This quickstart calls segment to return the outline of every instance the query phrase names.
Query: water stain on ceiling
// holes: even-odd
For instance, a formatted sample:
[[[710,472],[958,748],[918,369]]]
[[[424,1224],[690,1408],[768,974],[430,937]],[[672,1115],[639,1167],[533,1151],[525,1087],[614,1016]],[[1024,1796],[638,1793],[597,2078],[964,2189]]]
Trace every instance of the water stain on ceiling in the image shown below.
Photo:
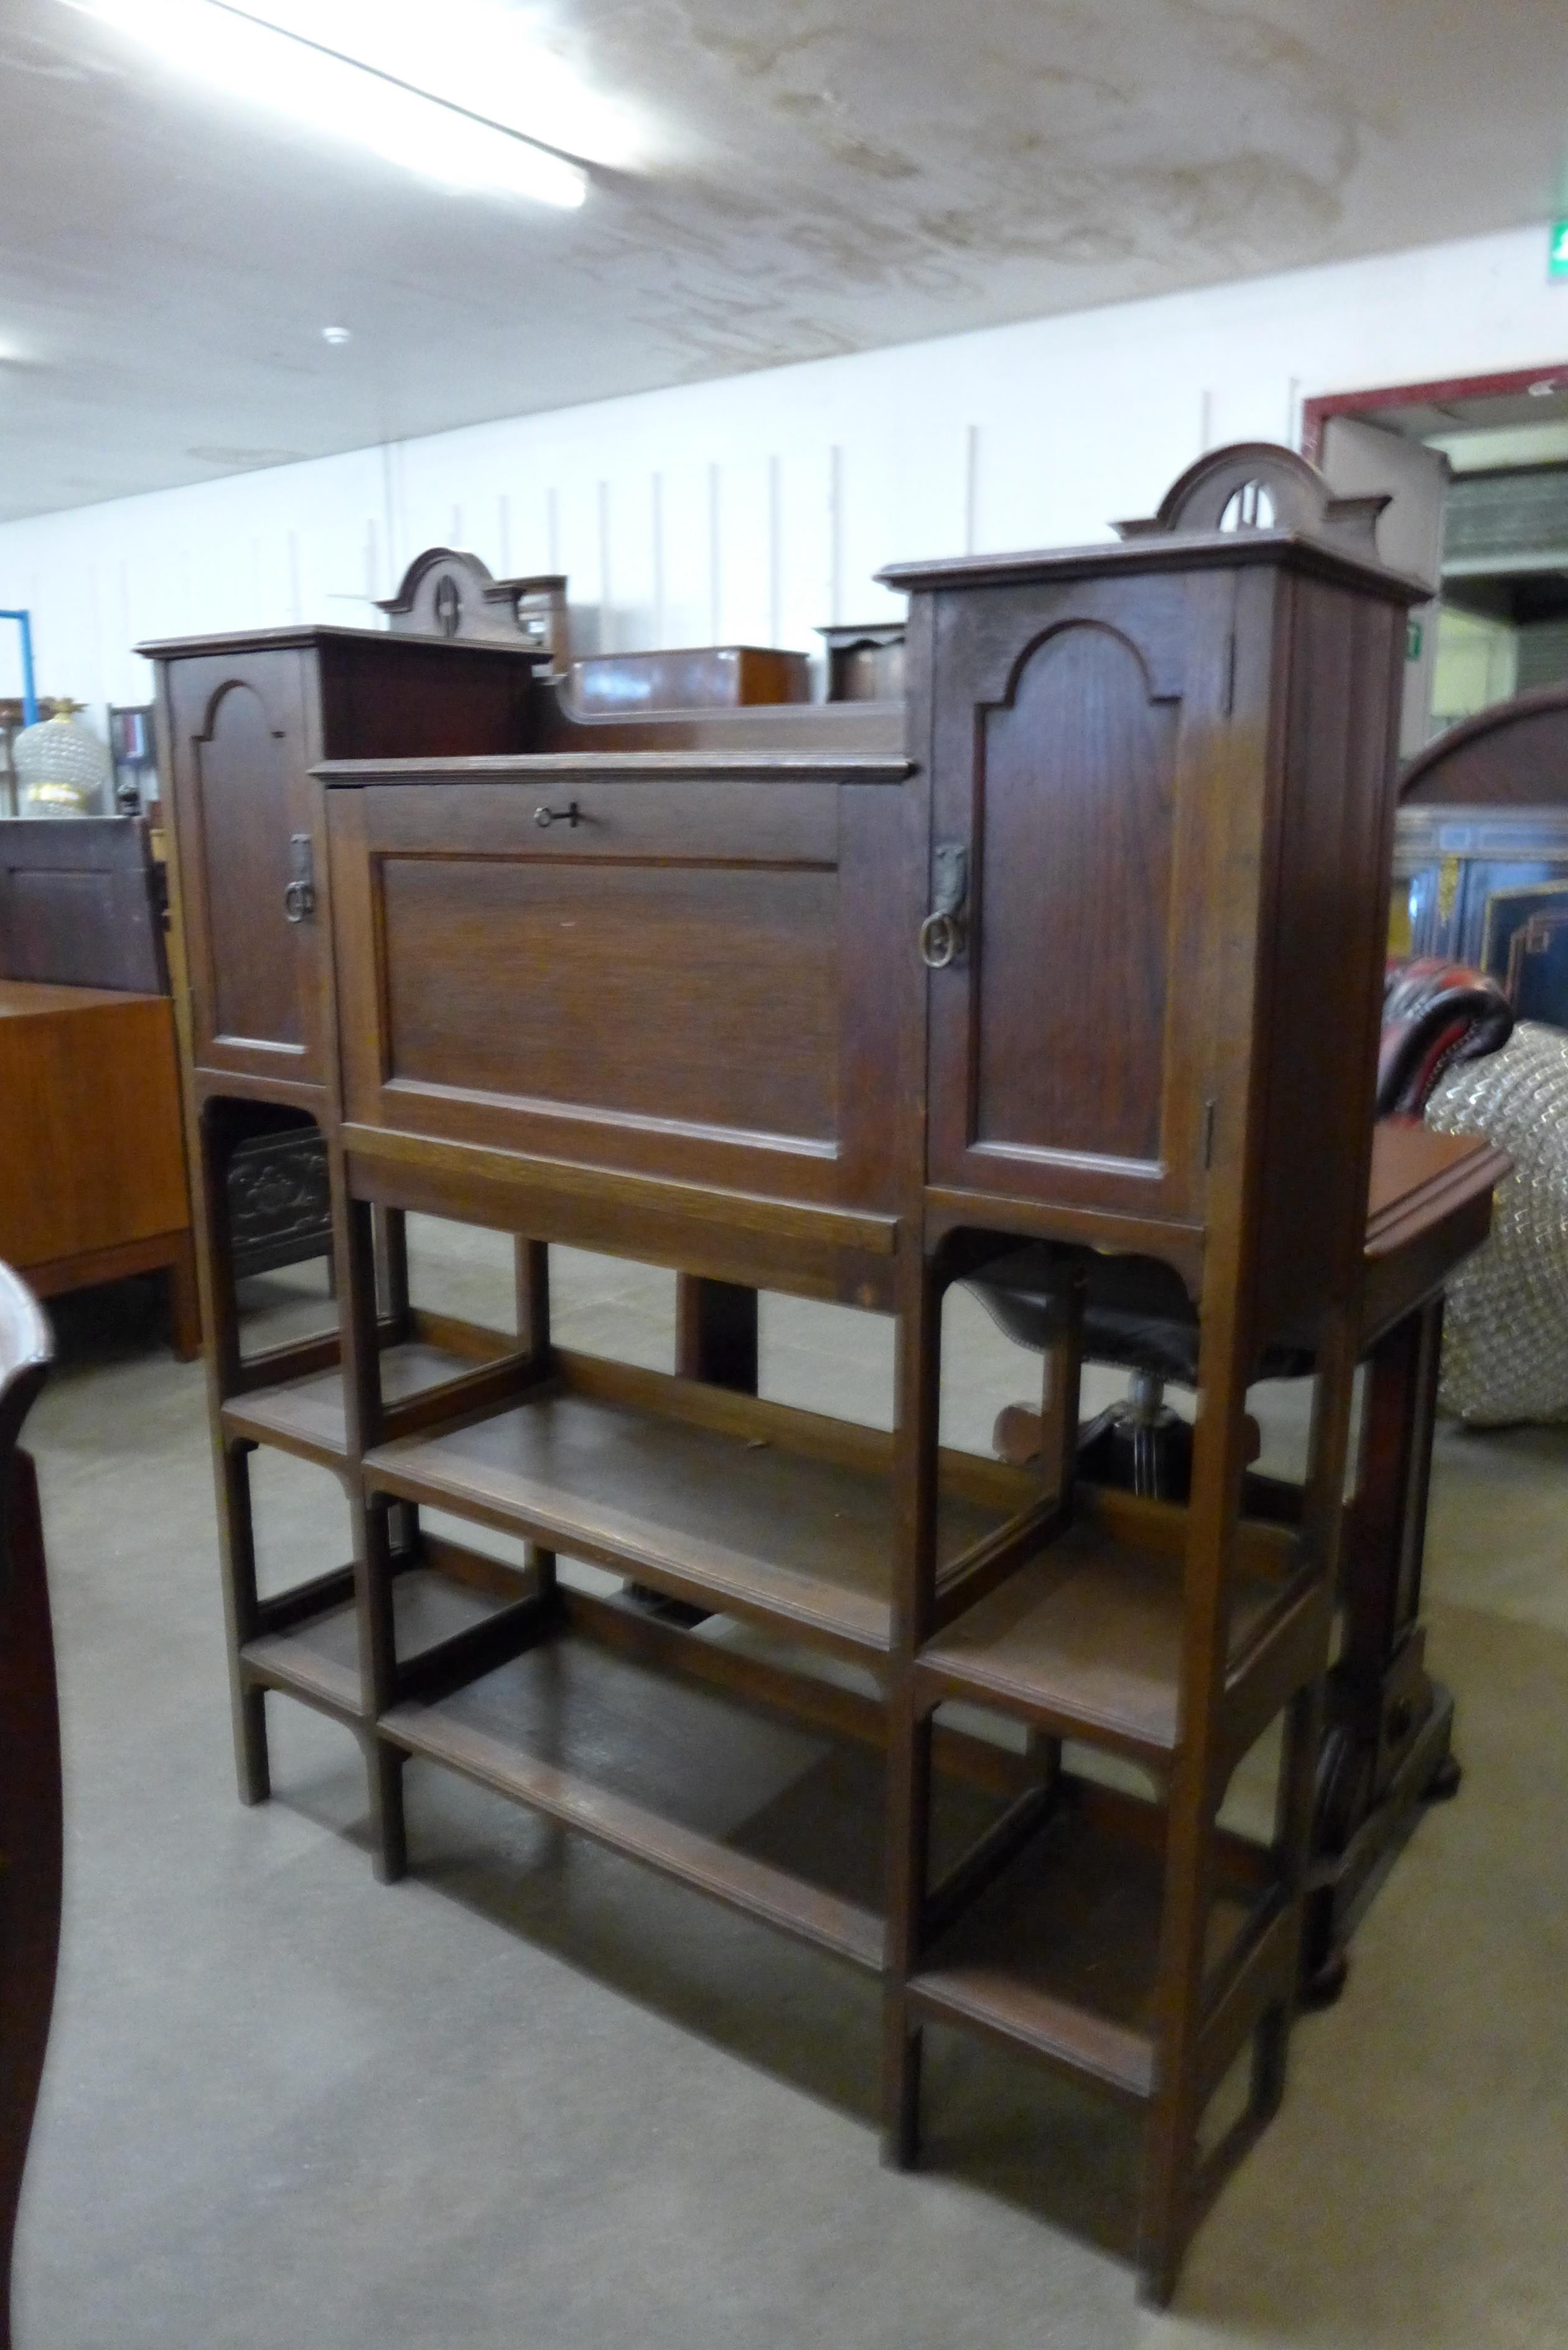
[[[0,514],[211,476],[215,451],[260,464],[477,421],[1546,218],[1559,197],[1568,12],[1527,0],[1390,0],[1372,10],[1346,0],[996,0],[968,9],[896,0],[530,0],[528,18],[586,83],[634,107],[649,130],[647,156],[632,170],[601,172],[581,213],[558,214],[514,200],[458,196],[182,77],[63,0],[8,0],[0,76]],[[327,349],[319,329],[340,318],[355,328],[351,346]]]

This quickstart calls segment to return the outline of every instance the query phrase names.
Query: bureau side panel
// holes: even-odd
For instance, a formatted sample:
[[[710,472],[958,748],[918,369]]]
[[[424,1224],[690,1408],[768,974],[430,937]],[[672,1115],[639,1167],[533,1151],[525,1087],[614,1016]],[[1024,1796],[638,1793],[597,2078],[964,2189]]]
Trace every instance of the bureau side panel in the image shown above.
[[[1396,743],[1406,625],[1403,609],[1327,582],[1296,577],[1280,598],[1278,651],[1286,699],[1271,888],[1264,929],[1268,1002],[1257,1315],[1259,1344],[1283,1337],[1314,1344],[1324,1305],[1361,1276],[1395,806]]]

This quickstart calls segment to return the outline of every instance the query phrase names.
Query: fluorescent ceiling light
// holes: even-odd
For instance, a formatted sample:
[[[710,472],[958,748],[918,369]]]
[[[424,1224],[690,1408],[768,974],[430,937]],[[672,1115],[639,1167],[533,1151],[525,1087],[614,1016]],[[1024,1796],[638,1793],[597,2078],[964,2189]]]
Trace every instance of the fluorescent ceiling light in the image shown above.
[[[596,88],[551,46],[551,17],[560,0],[238,0],[238,5],[299,36],[347,53],[454,105],[462,106],[576,159],[625,168],[643,158],[649,145],[649,127],[628,105]]]
[[[171,63],[218,85],[240,99],[270,105],[313,128],[365,146],[388,160],[455,189],[506,192],[569,210],[584,203],[588,180],[575,157],[621,161],[637,140],[629,117],[576,83],[565,64],[542,44],[524,14],[490,0],[444,0],[434,9],[412,0],[85,0],[86,12],[152,44]]]

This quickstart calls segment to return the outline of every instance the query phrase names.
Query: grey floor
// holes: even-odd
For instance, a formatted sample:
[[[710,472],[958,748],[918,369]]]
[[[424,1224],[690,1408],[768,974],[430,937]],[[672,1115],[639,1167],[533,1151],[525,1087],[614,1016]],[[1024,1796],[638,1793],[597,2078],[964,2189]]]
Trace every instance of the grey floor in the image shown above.
[[[1205,2225],[1172,2315],[1139,2311],[1125,2254],[1134,2149],[1120,2119],[1019,2066],[939,2037],[929,2073],[929,2168],[910,2178],[878,2169],[872,2115],[877,2018],[873,1988],[840,1969],[425,1768],[410,1772],[413,1874],[394,1889],[371,1880],[358,1752],[341,1731],[295,1704],[273,1701],[275,1800],[247,1813],[234,1799],[202,1375],[161,1350],[150,1287],[62,1303],[60,1368],[35,1414],[60,1659],[67,1801],[67,1903],[58,2006],[17,2251],[20,2350],[219,2350],[219,2345],[473,2350],[789,2350],[818,2344],[950,2350],[1298,2345],[1339,2350],[1525,2350],[1568,2342],[1568,1433],[1441,1434],[1428,1557],[1432,1652],[1460,1700],[1463,1794],[1426,1818],[1361,1931],[1344,2002],[1299,2029],[1286,2109]],[[891,1367],[885,1325],[771,1298],[764,1314],[764,1388],[792,1402],[886,1419]],[[563,1337],[658,1364],[672,1347],[668,1277],[557,1252]],[[256,1476],[267,1571],[283,1580],[347,1555],[342,1497],[324,1472],[263,1454]],[[962,1300],[950,1332],[949,1434],[981,1447],[997,1405],[1028,1395],[1033,1367]],[[495,1314],[505,1265],[484,1237],[421,1230],[415,1283],[458,1310]],[[318,1277],[304,1270],[249,1286],[250,1330],[269,1338],[321,1316]],[[1269,1453],[1282,1462],[1300,1439],[1297,1404],[1282,1393],[1267,1404]]]

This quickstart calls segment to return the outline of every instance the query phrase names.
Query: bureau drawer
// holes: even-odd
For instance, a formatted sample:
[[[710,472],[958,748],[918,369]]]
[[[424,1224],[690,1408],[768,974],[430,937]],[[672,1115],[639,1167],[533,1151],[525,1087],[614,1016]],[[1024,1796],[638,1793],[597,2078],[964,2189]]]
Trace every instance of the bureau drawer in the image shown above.
[[[738,860],[750,865],[804,863],[833,867],[838,862],[839,785],[826,780],[722,781],[677,775],[584,775],[580,763],[539,758],[524,782],[515,778],[515,762],[492,782],[364,785],[360,791],[367,836],[378,855],[459,856],[551,861],[625,858],[688,858],[706,865]]]

